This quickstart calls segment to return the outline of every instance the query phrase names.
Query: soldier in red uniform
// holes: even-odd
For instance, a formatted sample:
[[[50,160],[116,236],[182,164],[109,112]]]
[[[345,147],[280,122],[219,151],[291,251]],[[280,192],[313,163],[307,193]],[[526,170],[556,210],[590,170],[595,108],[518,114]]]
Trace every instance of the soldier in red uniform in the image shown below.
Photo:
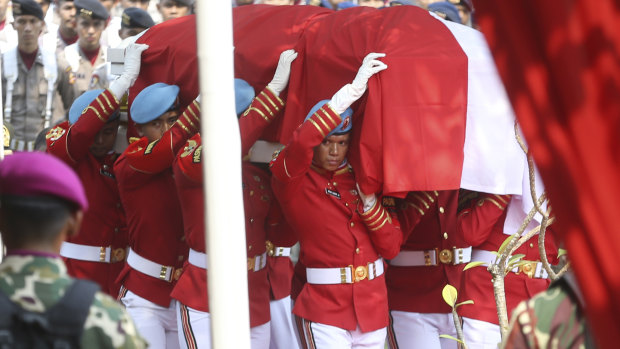
[[[399,217],[406,240],[399,255],[388,262],[390,266],[386,274],[391,320],[388,339],[391,348],[457,348],[457,341],[438,337],[442,334],[457,336],[453,321],[450,306],[443,301],[442,290],[447,283],[458,288],[461,274],[465,264],[471,260],[471,250],[457,234],[456,224],[458,200],[458,191],[410,193],[408,199],[417,199],[423,203],[417,206],[431,210],[419,220],[418,215],[412,216],[416,210],[401,211]]]
[[[356,180],[352,169],[346,159],[349,143],[352,111],[349,106],[362,96],[366,89],[368,78],[388,67],[378,59],[385,54],[372,53],[366,56],[353,82],[344,86],[329,100],[319,102],[310,112],[304,123],[296,130],[290,143],[279,152],[275,153],[271,165],[273,189],[287,219],[299,237],[301,247],[300,261],[306,268],[307,282],[296,299],[293,313],[300,317],[303,331],[302,342],[312,348],[384,348],[388,317],[383,258],[394,258],[402,241],[402,234],[395,219],[383,206],[374,194],[366,195],[356,189]]]
[[[484,193],[467,208],[460,213],[458,219],[459,233],[467,243],[473,245],[472,261],[485,261],[487,265],[473,268],[464,272],[460,290],[463,300],[473,300],[475,304],[459,307],[459,313],[463,318],[463,329],[465,341],[470,348],[496,348],[501,341],[501,336],[493,287],[486,266],[494,262],[496,257],[491,251],[497,251],[502,244],[515,231],[506,231],[505,226],[507,207],[519,201],[517,196],[488,194]],[[538,248],[538,235],[535,235],[515,251],[513,255],[524,254],[521,260],[529,262],[506,274],[504,281],[507,311],[509,316],[520,302],[546,290],[550,284],[547,273],[542,265]],[[557,264],[557,251],[551,227],[549,227],[545,236],[545,247],[549,263]]]
[[[199,131],[200,121],[200,109],[198,99],[192,102],[180,116],[177,104],[178,87],[161,83],[157,83],[142,90],[136,97],[131,107],[131,115],[142,138],[130,144],[114,165],[121,198],[127,217],[130,247],[125,268],[118,277],[123,286],[119,296],[137,325],[139,333],[148,340],[150,348],[179,348],[176,321],[175,303],[170,294],[187,258],[188,249],[183,232],[182,214],[172,172],[172,164],[176,155],[188,139]]]
[[[78,235],[70,237],[61,246],[60,253],[65,259],[69,274],[74,277],[90,279],[97,282],[104,291],[116,297],[121,286],[115,281],[124,264],[127,244],[127,231],[125,215],[121,205],[117,185],[113,171],[113,164],[117,157],[113,150],[119,123],[119,101],[137,77],[140,69],[140,54],[148,45],[131,45],[127,48],[124,75],[114,82],[108,90],[99,90],[89,91],[80,96],[73,104],[69,112],[69,120],[52,129],[47,135],[47,151],[59,157],[76,171],[84,184],[91,206],[85,213],[85,218]]]
[[[190,248],[189,257],[184,272],[172,293],[173,298],[178,299],[178,321],[179,341],[182,348],[211,348],[209,307],[207,298],[206,257],[204,225],[204,210],[201,154],[202,150],[200,134],[197,134],[187,142],[183,151],[179,153],[174,165],[175,178],[182,207],[185,226],[185,235]],[[267,255],[265,240],[268,229],[280,225],[273,213],[275,200],[271,191],[269,173],[247,161],[242,162],[242,177],[246,234],[251,336],[252,349],[269,348],[270,334],[269,286],[266,267]],[[298,56],[292,49],[282,52],[273,80],[255,99],[253,88],[243,80],[235,79],[236,106],[241,136],[242,154],[246,154],[265,128],[280,114],[284,107],[284,102],[278,97],[288,83],[291,62]]]

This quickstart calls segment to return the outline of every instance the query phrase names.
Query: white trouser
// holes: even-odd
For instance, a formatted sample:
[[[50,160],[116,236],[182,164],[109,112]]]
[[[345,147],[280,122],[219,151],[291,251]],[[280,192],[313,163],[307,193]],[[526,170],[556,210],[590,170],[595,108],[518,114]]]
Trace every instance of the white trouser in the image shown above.
[[[309,321],[302,318],[300,322],[303,329],[304,340],[307,348],[326,349],[326,348],[341,349],[356,348],[379,349],[385,349],[386,328],[364,333],[360,330],[359,326],[353,331],[346,330],[338,327],[323,324]]]
[[[417,349],[421,348],[428,349],[457,349],[457,342],[451,339],[444,338],[440,338],[439,335],[446,334],[456,338],[456,331],[451,313],[418,313],[398,311],[390,311],[391,322],[390,333],[388,337],[391,349]]]
[[[271,332],[270,349],[292,349],[299,348],[298,342],[293,325],[292,310],[292,304],[290,296],[277,300],[270,301],[271,327]]]
[[[178,334],[177,333],[175,305],[176,301],[172,300],[168,308],[160,306],[143,298],[128,290],[124,297],[121,300],[136,325],[138,332],[148,343],[148,347],[151,349],[179,348]]]
[[[462,317],[463,325],[463,335],[468,348],[477,349],[496,349],[501,341],[501,334],[499,326],[495,324],[470,318]]]
[[[211,321],[209,312],[197,311],[178,302],[176,308],[177,314],[178,341],[181,349],[211,349]],[[270,338],[270,322],[254,327],[250,328],[251,344],[251,349],[268,349]]]

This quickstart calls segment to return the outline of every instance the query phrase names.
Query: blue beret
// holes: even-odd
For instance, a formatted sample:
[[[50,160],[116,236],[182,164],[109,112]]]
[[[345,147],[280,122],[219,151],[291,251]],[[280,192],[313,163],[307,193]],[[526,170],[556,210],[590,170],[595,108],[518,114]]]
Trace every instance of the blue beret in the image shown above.
[[[74,4],[76,8],[76,17],[79,16],[95,19],[107,20],[109,18],[109,14],[105,8],[99,0],[75,0]]]
[[[102,89],[98,89],[94,90],[90,90],[85,92],[77,98],[74,101],[70,108],[69,113],[69,120],[70,124],[74,124],[79,118],[87,107],[105,90]],[[116,120],[120,115],[119,111],[115,111],[115,113],[108,118],[108,122],[111,121]]]
[[[357,7],[358,5],[350,1],[346,1],[339,3],[337,6],[337,10],[341,10],[353,7]]]
[[[155,24],[150,15],[146,11],[139,8],[132,7],[124,10],[122,15],[121,28],[149,28],[155,25]]]
[[[461,19],[457,8],[452,4],[448,2],[435,2],[437,3],[432,3],[428,5],[428,10],[436,13],[441,17],[452,22],[461,23]]]
[[[41,6],[33,0],[12,0],[12,7],[13,15],[16,16],[27,15],[31,15],[41,20],[44,20],[44,17]]]
[[[175,85],[170,85],[163,83],[156,83],[143,89],[135,98],[131,106],[131,117],[133,121],[139,124],[145,124],[158,118],[175,106],[175,105],[179,91],[179,87]]]
[[[351,108],[347,108],[341,115],[342,120],[340,124],[325,137],[328,137],[334,135],[340,135],[345,134],[351,131],[352,127],[352,117],[353,111]],[[331,100],[322,100],[315,105],[310,111],[304,120],[307,120],[318,110],[324,105]]]
[[[247,82],[245,80],[236,78],[234,79],[235,97],[235,101],[236,113],[239,117],[250,105],[252,101],[255,96],[255,91],[253,87]]]

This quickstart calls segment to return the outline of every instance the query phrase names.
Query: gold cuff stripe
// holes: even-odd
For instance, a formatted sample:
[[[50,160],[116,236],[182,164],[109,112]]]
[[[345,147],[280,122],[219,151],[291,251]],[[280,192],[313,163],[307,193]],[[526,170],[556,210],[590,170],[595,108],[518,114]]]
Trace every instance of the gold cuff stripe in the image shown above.
[[[492,203],[496,206],[501,210],[504,210],[505,208],[505,207],[501,205],[495,200],[491,198],[487,197],[482,200],[484,201],[488,201]]]
[[[105,93],[105,90],[104,93],[101,94],[106,101],[111,110],[112,113],[115,109],[112,105],[109,99]],[[116,98],[114,95],[115,101],[116,102]],[[118,103],[114,103],[117,104],[118,104]]]
[[[309,120],[317,129],[321,134],[324,139],[326,137],[325,133],[315,121],[311,118]]]
[[[246,113],[248,113],[252,110],[254,110],[268,123],[272,122],[271,121],[271,119],[266,116],[260,109],[253,107],[251,107],[247,109]],[[246,114],[244,113],[244,115],[248,115]]]
[[[108,87],[107,89],[104,90],[107,91],[112,97],[113,98],[116,105],[120,105],[121,103],[111,91],[111,89],[110,91]],[[126,104],[125,105],[126,107]]]
[[[325,110],[321,108],[321,109],[318,110],[320,111],[334,124],[333,128],[337,127],[340,123],[340,121],[336,122],[330,113],[329,113]]]
[[[420,203],[422,203],[426,209],[429,209],[430,207],[430,205],[425,201],[423,197],[418,194],[413,193],[415,194],[411,195],[416,199],[418,199]]]
[[[427,195],[427,197],[430,201],[430,203],[434,203],[435,199],[429,192],[423,191],[425,192],[423,192],[426,197]]]
[[[285,172],[288,177],[291,178],[291,176],[288,171],[287,169],[286,162],[286,158],[283,158],[283,163]]]
[[[372,220],[372,222],[369,222],[367,223],[369,227],[379,224],[379,222],[385,220],[386,218],[386,214],[387,214],[385,210],[381,210],[380,212],[381,212],[380,216],[376,219]]]
[[[372,207],[367,211],[366,212],[362,212],[360,213],[363,219],[369,219],[372,217],[366,217],[372,214],[374,217],[378,211],[378,200],[376,200]],[[371,212],[376,211],[374,214]]]
[[[95,108],[91,106],[89,106],[85,109],[84,113],[88,111],[89,110],[93,110],[96,115],[99,119],[105,123],[106,121],[100,114],[98,110]]]
[[[422,215],[426,214],[425,213],[425,211],[423,210],[418,206],[410,202],[408,202],[408,205],[412,206],[414,208]]]
[[[376,231],[382,228],[388,221],[388,219],[385,219],[382,224],[376,227],[372,228],[369,227],[368,229],[370,229],[372,231]]]
[[[104,113],[109,115],[110,114],[111,114],[107,109],[101,100],[100,100],[98,96],[95,100],[95,101],[98,105],[99,109],[100,110]]]
[[[280,110],[280,106],[279,106],[272,100],[268,94],[263,91],[260,92],[259,96],[263,96],[263,98],[267,100],[273,107],[276,111],[278,111]]]
[[[200,110],[200,103],[198,101],[194,100],[193,103],[194,108],[196,108],[196,111],[199,112],[200,112],[201,108]]]
[[[183,129],[184,130],[185,130],[187,134],[191,134],[191,133],[188,128],[184,125],[181,119],[179,119],[177,120],[177,124],[179,124]]]
[[[197,130],[198,129],[194,123],[193,123],[189,117],[189,116],[184,114],[185,116],[184,118],[191,127]]]
[[[277,95],[275,93],[272,89],[267,86],[267,88],[271,93],[274,98],[275,96],[277,103],[278,101],[279,107],[283,107],[285,104],[283,100]],[[263,93],[268,94],[263,91],[260,92]]]
[[[191,107],[191,104],[190,107],[187,108],[185,113],[184,114],[188,113],[188,115],[191,115],[198,123],[200,120],[199,118]]]
[[[321,123],[322,124],[324,125],[327,130],[331,129],[327,124],[323,118],[316,114],[313,116],[316,116],[316,120],[317,118]]]
[[[507,202],[502,196],[495,194],[494,193],[494,197],[498,199],[500,201],[505,205],[507,204]]]
[[[273,117],[273,111],[259,98],[261,96],[257,96],[256,98],[255,96],[255,100],[259,102],[265,109],[270,115],[271,116]]]
[[[375,205],[369,210],[365,213],[363,213],[363,219],[368,222],[375,220],[381,213],[383,211],[380,209],[384,208],[382,206],[378,206],[375,202]]]

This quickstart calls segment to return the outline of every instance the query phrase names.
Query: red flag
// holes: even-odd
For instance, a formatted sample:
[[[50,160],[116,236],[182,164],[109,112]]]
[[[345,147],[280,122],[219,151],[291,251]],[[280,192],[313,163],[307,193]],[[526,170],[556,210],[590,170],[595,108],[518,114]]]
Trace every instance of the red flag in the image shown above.
[[[616,348],[620,340],[620,273],[617,267],[617,257],[620,250],[620,224],[616,216],[620,208],[620,155],[620,139],[619,135],[620,113],[620,8],[617,1],[606,0],[596,1],[481,1],[476,3],[480,26],[486,36],[527,141],[542,176],[557,218],[558,231],[562,233],[587,304],[587,311],[600,348]]]

